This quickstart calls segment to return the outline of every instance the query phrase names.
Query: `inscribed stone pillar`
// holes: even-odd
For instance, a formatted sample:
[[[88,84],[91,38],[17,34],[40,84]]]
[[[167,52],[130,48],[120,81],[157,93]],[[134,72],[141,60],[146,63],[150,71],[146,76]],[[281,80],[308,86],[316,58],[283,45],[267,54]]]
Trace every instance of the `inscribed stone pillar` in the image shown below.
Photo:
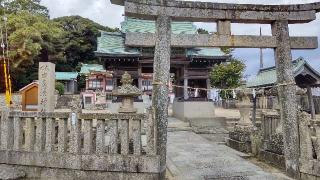
[[[290,43],[288,21],[283,20],[277,21],[272,24],[272,34],[276,37],[277,43],[277,48],[275,48],[275,54],[277,74],[278,91],[279,95],[279,102],[282,122],[284,142],[284,151],[286,167],[286,171],[288,175],[295,178],[299,178],[299,141],[297,111],[296,94],[296,90],[294,82],[293,70],[291,60],[292,62],[292,57]]]
[[[163,15],[159,15],[156,20],[156,41],[154,59],[153,91],[152,102],[152,106],[154,110],[154,115],[155,119],[157,139],[156,140],[156,150],[158,155],[160,155],[160,179],[165,179],[166,161],[166,148],[167,140],[168,108],[168,94],[169,92],[167,84],[168,84],[170,76],[170,62],[171,48],[170,50],[171,42],[171,21],[170,17]]]
[[[38,99],[38,111],[41,112],[53,112],[55,107],[55,64],[48,62],[40,62],[39,65],[39,80]]]

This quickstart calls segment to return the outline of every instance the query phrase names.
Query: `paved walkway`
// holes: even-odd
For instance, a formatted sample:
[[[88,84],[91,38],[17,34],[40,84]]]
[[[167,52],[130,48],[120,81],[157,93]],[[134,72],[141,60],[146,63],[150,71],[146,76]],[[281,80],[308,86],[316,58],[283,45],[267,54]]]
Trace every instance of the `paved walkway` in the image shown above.
[[[168,132],[168,158],[167,162],[169,171],[174,177],[174,179],[181,180],[208,180],[215,179],[230,180],[240,179],[265,180],[284,179],[281,175],[277,174],[276,175],[266,172],[261,168],[249,161],[243,158],[246,154],[241,153],[230,148],[218,142],[212,142],[201,136],[190,131],[175,131],[171,132]],[[174,124],[178,124],[179,119],[169,119],[169,127],[171,120]]]

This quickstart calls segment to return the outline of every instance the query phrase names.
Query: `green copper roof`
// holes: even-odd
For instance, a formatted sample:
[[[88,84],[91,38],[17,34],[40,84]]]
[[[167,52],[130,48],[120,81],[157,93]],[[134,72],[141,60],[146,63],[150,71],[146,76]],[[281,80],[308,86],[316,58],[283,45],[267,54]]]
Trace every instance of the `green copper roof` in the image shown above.
[[[125,22],[124,20],[121,24],[121,29],[123,33],[131,32],[148,33],[155,33],[155,21],[145,20],[143,20],[125,17]],[[172,22],[172,30],[173,34],[196,34],[197,30],[196,26],[191,22]]]
[[[124,42],[124,38],[122,33],[115,33],[105,32],[101,31],[101,35],[102,36],[98,37],[98,44],[96,53],[99,53],[107,55],[138,55],[140,54],[137,48],[129,48],[125,47]]]
[[[102,72],[106,72],[106,71],[103,66],[104,65],[96,64],[83,64],[81,68],[81,69],[80,73],[83,74],[87,74],[91,72],[89,71]]]
[[[76,72],[56,72],[55,75],[56,80],[67,80],[65,81],[69,80],[72,80],[77,79],[78,75],[78,73]]]
[[[205,57],[224,56],[225,56],[227,55],[223,52],[222,52],[220,48],[194,48],[192,49],[188,49],[187,52],[187,56]]]
[[[97,50],[95,53],[99,56],[141,56],[140,48],[129,47],[125,46],[125,33],[130,32],[151,33],[155,33],[155,21],[135,19],[126,17],[124,22],[121,23],[122,29],[122,33],[118,33],[102,32],[100,37],[98,37],[98,45]],[[186,56],[189,57],[197,57],[208,58],[220,56],[226,56],[226,54],[222,52],[219,48],[202,48],[193,48],[187,49]],[[197,34],[197,27],[191,22],[172,22],[172,32],[175,34]]]
[[[101,32],[101,37],[98,38],[98,48],[96,52],[96,53],[101,54],[112,56],[139,56],[140,52],[138,48],[135,48],[125,47],[124,42],[124,38],[122,34],[120,33],[115,33]],[[226,56],[226,54],[222,52],[219,48],[189,48],[191,49],[187,49],[187,56],[200,57],[209,57]]]
[[[270,68],[260,69],[256,77],[252,79],[247,82],[247,87],[261,87],[273,85],[277,82],[277,78],[276,69],[275,67],[268,67]],[[295,77],[299,75],[306,65],[316,76],[320,77],[319,73],[310,66],[307,62],[307,61],[302,58],[299,58],[299,59],[292,61],[294,70],[294,75]]]

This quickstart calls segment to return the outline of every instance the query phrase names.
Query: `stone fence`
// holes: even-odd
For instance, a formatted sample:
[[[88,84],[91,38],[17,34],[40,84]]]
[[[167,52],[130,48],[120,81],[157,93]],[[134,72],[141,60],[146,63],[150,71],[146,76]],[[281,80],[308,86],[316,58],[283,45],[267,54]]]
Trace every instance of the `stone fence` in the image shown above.
[[[47,113],[29,112],[11,111],[11,112],[1,112],[0,164],[6,164],[12,166],[21,168],[25,171],[28,178],[69,178],[67,177],[86,179],[91,177],[111,179],[136,179],[152,179],[157,177],[160,170],[159,165],[159,157],[155,152],[155,139],[154,122],[152,117],[145,114],[99,114],[93,113],[89,114],[61,113]],[[142,125],[146,122],[146,142],[144,148],[142,145]]]
[[[312,121],[310,115],[309,115],[305,113],[301,113],[300,115],[299,113],[299,117],[300,151],[300,165],[301,179],[316,179],[316,180],[320,179],[320,121]]]

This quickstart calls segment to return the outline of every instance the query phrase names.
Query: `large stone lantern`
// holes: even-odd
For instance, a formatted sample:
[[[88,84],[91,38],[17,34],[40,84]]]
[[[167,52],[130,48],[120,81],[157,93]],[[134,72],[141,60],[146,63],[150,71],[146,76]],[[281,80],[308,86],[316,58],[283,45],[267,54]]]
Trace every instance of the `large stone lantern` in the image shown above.
[[[128,72],[125,72],[122,76],[121,83],[123,84],[111,93],[114,94],[112,95],[122,98],[122,103],[118,111],[120,113],[136,113],[137,111],[137,109],[133,107],[134,99],[134,98],[139,96],[143,93],[137,87],[132,85],[133,80]]]

